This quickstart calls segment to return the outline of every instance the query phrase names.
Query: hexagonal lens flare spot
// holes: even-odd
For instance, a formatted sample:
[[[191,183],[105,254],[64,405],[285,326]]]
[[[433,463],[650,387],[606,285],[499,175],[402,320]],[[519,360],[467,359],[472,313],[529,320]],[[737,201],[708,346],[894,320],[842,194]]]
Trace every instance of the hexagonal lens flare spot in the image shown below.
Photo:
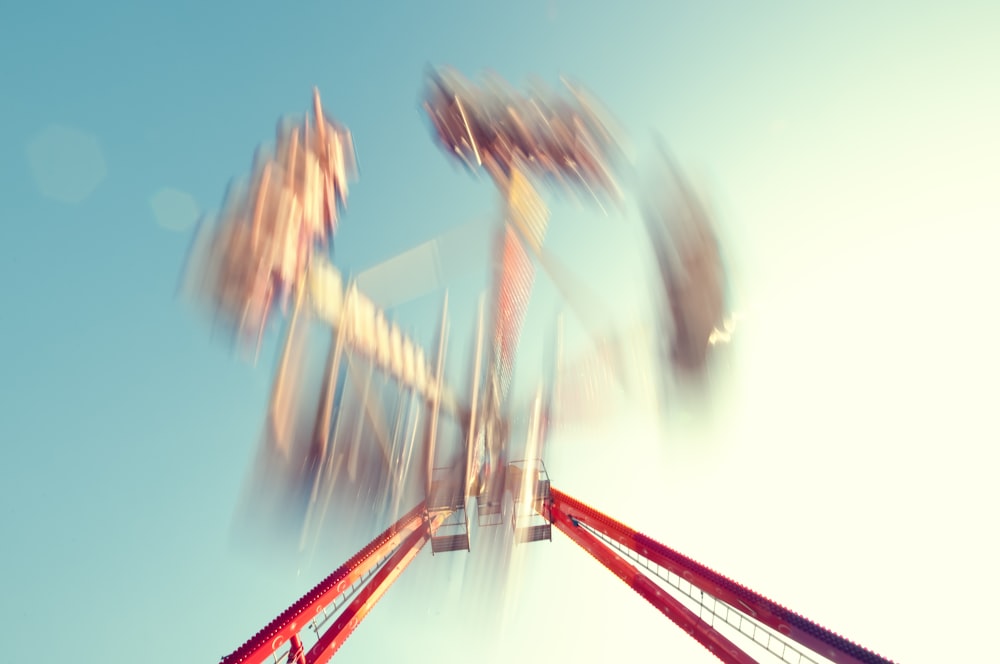
[[[78,204],[88,198],[107,176],[107,168],[98,138],[93,134],[66,126],[50,125],[37,134],[28,144],[26,150],[30,172],[39,191],[43,196],[67,203]]]
[[[199,205],[190,194],[173,188],[165,187],[157,191],[150,199],[150,204],[157,224],[166,230],[180,232],[188,230],[194,226],[200,213]]]

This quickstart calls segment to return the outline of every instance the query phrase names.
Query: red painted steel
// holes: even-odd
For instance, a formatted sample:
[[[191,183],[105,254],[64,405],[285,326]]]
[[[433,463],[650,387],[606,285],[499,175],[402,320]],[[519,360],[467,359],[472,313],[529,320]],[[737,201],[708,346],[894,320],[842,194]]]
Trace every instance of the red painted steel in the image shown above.
[[[549,505],[550,522],[726,664],[751,664],[756,661],[591,532],[595,531],[683,579],[746,616],[834,662],[853,664],[893,664],[884,658],[808,620],[553,488]],[[289,664],[322,664],[329,660],[419,552],[444,515],[435,515],[430,524],[424,503],[419,504],[237,650],[222,660],[222,664],[259,664],[290,640]],[[298,634],[308,622],[392,551],[391,556],[308,653],[304,653]]]
[[[531,288],[534,281],[534,266],[524,248],[520,239],[510,224],[505,224],[496,278],[497,288],[495,295],[494,369],[498,375],[501,400],[507,391],[512,378],[514,361],[529,300]]]
[[[557,513],[569,519],[570,523],[579,522],[590,527],[729,605],[739,611],[820,655],[840,664],[892,664],[890,661],[816,624],[714,571],[605,515],[554,488],[551,491],[553,503],[553,514]]]
[[[420,529],[412,532],[387,562],[379,570],[351,603],[329,628],[320,636],[318,641],[306,655],[305,664],[325,664],[336,652],[418,553],[428,539],[427,529]]]
[[[353,584],[359,580],[386,555],[398,546],[409,535],[427,532],[425,504],[422,502],[384,531],[359,552],[231,654],[221,659],[221,664],[257,664],[274,653],[293,637],[327,606]]]
[[[573,520],[557,507],[552,508],[553,524],[655,607],[726,664],[757,664],[755,660],[708,624],[674,597],[660,588],[639,570],[586,530],[574,524]]]
[[[289,639],[290,643],[289,653],[286,660],[286,664],[306,664],[304,647],[298,635],[294,635]]]

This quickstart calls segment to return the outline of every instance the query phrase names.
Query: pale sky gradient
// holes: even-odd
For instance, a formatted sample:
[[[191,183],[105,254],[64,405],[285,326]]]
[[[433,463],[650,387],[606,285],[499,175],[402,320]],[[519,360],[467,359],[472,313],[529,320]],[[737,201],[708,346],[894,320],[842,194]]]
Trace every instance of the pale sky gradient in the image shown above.
[[[464,222],[493,215],[496,193],[446,162],[417,109],[426,64],[450,64],[470,75],[490,67],[520,86],[534,74],[554,85],[561,73],[582,81],[617,118],[641,167],[659,133],[712,199],[731,259],[735,306],[746,315],[720,369],[713,403],[696,409],[675,405],[660,439],[641,419],[563,434],[551,442],[547,464],[555,486],[833,630],[900,662],[977,661],[994,651],[999,453],[996,284],[1000,284],[1000,5],[990,2],[695,3],[516,1],[501,3],[183,2],[149,8],[137,3],[19,3],[0,18],[0,278],[3,282],[0,443],[1,622],[10,661],[214,661],[233,650],[385,526],[344,535],[295,569],[232,547],[230,521],[258,440],[274,362],[274,337],[256,368],[238,360],[174,294],[189,243],[191,210],[216,210],[230,179],[246,174],[256,145],[271,138],[280,115],[305,112],[316,84],[328,110],[353,130],[361,169],[337,243],[337,264],[355,273]],[[650,653],[669,662],[716,660],[557,532],[553,542],[523,547],[515,612],[504,625],[480,618],[474,601],[501,603],[494,595],[457,592],[455,579],[484,573],[475,553],[420,557],[343,647],[338,661],[605,661]],[[641,304],[645,261],[633,212],[608,219],[552,197],[551,247],[623,316]],[[531,310],[519,386],[528,390],[556,297],[543,278]],[[456,358],[471,329],[477,281],[451,288]],[[431,339],[440,292],[394,312],[419,339]]]

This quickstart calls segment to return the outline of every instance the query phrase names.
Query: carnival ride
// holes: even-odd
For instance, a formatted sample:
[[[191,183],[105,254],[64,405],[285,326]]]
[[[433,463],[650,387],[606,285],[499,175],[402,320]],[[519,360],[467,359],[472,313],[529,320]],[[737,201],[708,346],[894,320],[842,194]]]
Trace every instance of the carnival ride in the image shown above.
[[[563,96],[535,88],[529,95],[514,91],[494,75],[477,87],[450,69],[429,72],[424,108],[439,146],[469,171],[487,174],[506,202],[498,235],[491,309],[480,299],[467,392],[446,383],[444,367],[449,326],[447,293],[444,299],[435,347],[430,357],[352,281],[347,282],[323,248],[330,246],[356,167],[351,132],[325,115],[315,91],[312,118],[280,124],[274,151],[258,150],[248,186],[231,188],[218,223],[203,226],[193,248],[187,284],[248,348],[256,350],[278,300],[291,309],[269,407],[263,445],[251,486],[296,507],[304,542],[326,513],[336,484],[365,482],[394,522],[364,548],[228,656],[221,664],[280,662],[312,664],[329,660],[428,541],[433,554],[470,551],[470,513],[474,510],[480,529],[509,524],[515,546],[551,539],[554,526],[724,662],[745,664],[763,656],[786,662],[876,663],[888,661],[630,528],[551,485],[543,459],[552,409],[562,390],[558,333],[552,370],[529,405],[524,445],[513,446],[510,386],[523,320],[538,264],[586,326],[595,301],[581,296],[568,274],[544,248],[549,213],[534,186],[539,183],[566,193],[581,193],[599,205],[614,204],[623,196],[613,173],[622,153],[606,118],[579,86],[567,84]],[[662,175],[672,199],[646,201],[644,215],[659,272],[664,314],[656,331],[663,371],[682,377],[703,373],[712,343],[727,334],[725,278],[719,246],[707,213],[675,167],[668,163]],[[298,387],[306,358],[303,330],[307,318],[317,319],[330,334],[318,399]],[[593,344],[602,350],[609,376],[632,389],[624,372],[624,344],[590,328]],[[341,413],[350,383],[363,384],[353,410],[372,425],[374,443],[365,445],[361,427],[351,428]],[[377,374],[397,396],[394,418],[387,418],[372,384]],[[438,447],[445,419],[459,430],[457,445]],[[294,410],[305,402],[314,414],[306,426],[295,421]],[[404,490],[410,468],[420,475],[417,493]],[[522,459],[509,458],[519,448]]]

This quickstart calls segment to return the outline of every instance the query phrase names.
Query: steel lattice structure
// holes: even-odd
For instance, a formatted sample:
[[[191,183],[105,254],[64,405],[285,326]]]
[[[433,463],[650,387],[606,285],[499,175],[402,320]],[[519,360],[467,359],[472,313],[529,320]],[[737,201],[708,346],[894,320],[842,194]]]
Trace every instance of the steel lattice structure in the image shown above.
[[[663,614],[727,664],[751,664],[758,661],[716,627],[716,620],[785,662],[817,662],[816,656],[841,664],[886,664],[890,661],[793,612],[551,486],[536,473],[531,491],[534,508],[551,524],[597,560]],[[329,660],[435,532],[435,524],[423,502],[415,507],[235,651],[221,660],[221,664],[251,664],[270,660],[301,664],[317,664]],[[324,632],[307,651],[299,634],[308,629]],[[334,619],[330,612],[343,611]]]
[[[539,181],[610,201],[620,194],[614,179],[615,141],[582,91],[569,85],[570,96],[548,100],[516,94],[497,82],[479,90],[450,70],[430,75],[425,108],[442,149],[474,172],[486,171],[507,202],[498,236],[492,307],[481,303],[468,393],[454,389],[444,381],[444,360],[448,331],[448,302],[446,294],[433,357],[405,335],[353,281],[349,283],[313,244],[330,244],[355,160],[349,131],[324,116],[316,93],[313,123],[279,127],[277,151],[257,159],[249,193],[229,200],[223,216],[228,219],[202,247],[202,285],[238,330],[258,340],[275,297],[294,295],[284,351],[277,372],[267,422],[267,470],[280,467],[289,484],[308,494],[307,526],[334,479],[333,454],[338,435],[333,413],[343,363],[360,356],[371,365],[365,391],[375,370],[419,402],[426,412],[423,499],[336,570],[226,658],[221,664],[259,664],[265,661],[312,664],[328,661],[429,541],[433,553],[470,552],[469,514],[473,501],[481,527],[505,523],[503,501],[508,495],[515,506],[509,522],[518,545],[552,539],[553,526],[725,663],[755,663],[759,648],[783,662],[882,663],[886,660],[687,557],[552,486],[542,458],[557,380],[533,401],[524,460],[509,461],[511,375],[537,263],[551,273],[543,248],[549,216],[532,183]],[[674,241],[670,252],[658,250],[676,341],[662,356],[687,371],[697,371],[721,318],[722,298],[715,240],[701,225],[702,211],[689,196],[681,215],[697,241]],[[290,427],[291,352],[300,316],[306,309],[332,331],[316,417],[306,445],[297,453]],[[440,417],[450,417],[463,431],[462,454],[445,467],[434,467]],[[394,458],[395,442],[382,442],[387,463]],[[678,284],[688,277],[703,284],[700,292]],[[317,634],[307,646],[306,630]]]

